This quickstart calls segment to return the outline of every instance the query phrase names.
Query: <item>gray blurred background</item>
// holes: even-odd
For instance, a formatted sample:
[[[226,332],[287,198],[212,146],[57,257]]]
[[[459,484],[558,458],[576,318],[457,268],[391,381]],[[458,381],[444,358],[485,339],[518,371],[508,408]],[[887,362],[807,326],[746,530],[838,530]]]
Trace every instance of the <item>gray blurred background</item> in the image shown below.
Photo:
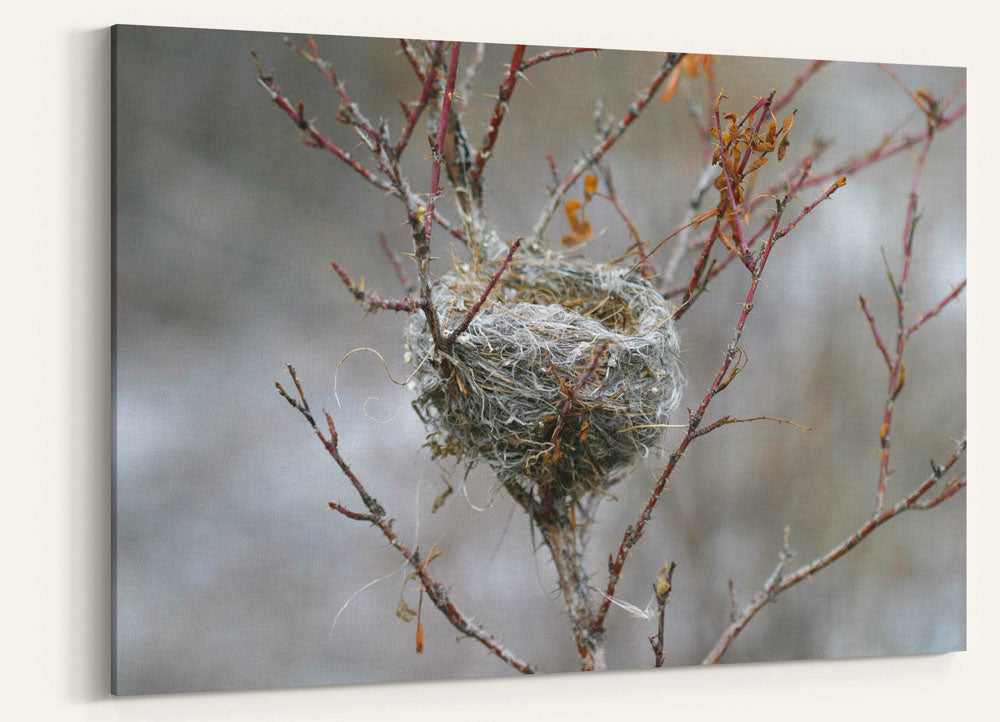
[[[354,354],[340,370],[338,407],[332,392],[336,364],[352,348],[371,345],[403,378],[402,315],[363,313],[330,271],[333,257],[372,288],[394,296],[399,286],[375,239],[379,229],[400,252],[410,248],[401,203],[382,195],[330,155],[304,146],[294,126],[255,83],[249,50],[257,50],[291,101],[303,100],[322,132],[352,149],[356,141],[334,118],[338,104],[327,82],[275,34],[123,27],[117,29],[117,303],[116,656],[118,693],[188,691],[513,674],[475,641],[461,640],[430,604],[424,607],[425,653],[414,654],[414,627],[393,615],[401,595],[415,608],[416,587],[377,531],[328,510],[331,499],[357,509],[356,496],[305,425],[273,389],[289,361],[296,366],[314,407],[325,406],[338,420],[342,453],[393,517],[404,542],[444,551],[432,566],[458,606],[544,671],[573,671],[578,661],[546,552],[534,553],[526,519],[483,467],[470,473],[430,460],[408,390],[391,384],[374,355]],[[774,250],[743,341],[750,363],[736,383],[715,401],[709,415],[779,415],[813,427],[811,433],[768,423],[731,426],[695,443],[677,472],[618,589],[621,598],[645,608],[658,570],[668,558],[678,563],[666,624],[667,664],[697,664],[727,624],[729,578],[746,604],[773,568],[786,524],[802,564],[852,534],[873,508],[885,373],[856,300],[867,294],[887,334],[894,318],[879,248],[895,269],[914,156],[906,152],[855,177]],[[965,500],[963,495],[932,512],[904,515],[812,580],[789,590],[755,619],[724,658],[729,662],[940,652],[965,647]],[[593,141],[594,102],[619,116],[660,66],[659,54],[607,51],[539,64],[518,85],[486,178],[489,209],[503,237],[525,236],[544,204],[550,151],[564,172]],[[890,499],[894,501],[928,475],[928,458],[945,459],[965,429],[965,295],[908,346],[908,381],[896,407]],[[652,105],[607,158],[620,194],[644,237],[656,241],[680,225],[702,165],[699,140],[685,106],[686,95],[704,102],[704,81],[685,80],[672,103]],[[789,158],[762,178],[765,182],[806,154],[813,137],[835,140],[817,167],[824,170],[877,144],[887,135],[920,132],[923,120],[900,88],[878,66],[834,62],[801,90]],[[965,276],[965,125],[961,120],[933,144],[924,178],[909,298],[911,317],[934,304]],[[395,135],[402,125],[396,98],[414,99],[419,90],[394,40],[320,37],[318,43],[369,117],[388,117]],[[748,280],[734,266],[719,278],[679,326],[689,381],[683,405],[696,405],[722,360]],[[786,88],[807,61],[721,57],[715,66],[730,109],[745,110],[755,96]],[[661,459],[638,467],[603,508],[590,549],[595,583],[603,584],[606,559],[646,498]],[[654,623],[616,610],[608,618],[608,663],[612,669],[650,667]],[[511,48],[490,45],[466,112],[473,139],[478,141]],[[599,237],[586,253],[609,260],[625,248],[626,230],[609,205],[595,201],[587,210]],[[905,82],[944,98],[965,81],[962,68],[895,67]],[[418,191],[429,185],[425,124],[419,126],[404,165]],[[459,489],[437,514],[429,510],[445,479]],[[434,251],[444,269],[451,245],[438,229]],[[567,232],[560,216],[548,236]]]

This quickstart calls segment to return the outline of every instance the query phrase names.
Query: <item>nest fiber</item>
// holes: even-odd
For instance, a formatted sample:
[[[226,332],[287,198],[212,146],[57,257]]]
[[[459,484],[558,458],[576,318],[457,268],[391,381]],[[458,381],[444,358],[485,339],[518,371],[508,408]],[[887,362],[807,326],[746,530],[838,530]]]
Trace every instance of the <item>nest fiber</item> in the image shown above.
[[[679,403],[683,383],[672,307],[643,278],[625,268],[535,257],[512,262],[474,320],[449,349],[435,353],[423,313],[412,313],[406,334],[410,360],[418,366],[413,379],[419,394],[413,405],[430,430],[430,443],[435,452],[471,462],[486,461],[504,483],[515,483],[532,494],[540,485],[574,497],[608,486],[619,472],[656,446],[669,416]],[[496,266],[473,270],[463,265],[441,279],[432,290],[432,300],[445,329],[455,328],[481,295]],[[593,370],[577,391],[573,391],[593,364]]]

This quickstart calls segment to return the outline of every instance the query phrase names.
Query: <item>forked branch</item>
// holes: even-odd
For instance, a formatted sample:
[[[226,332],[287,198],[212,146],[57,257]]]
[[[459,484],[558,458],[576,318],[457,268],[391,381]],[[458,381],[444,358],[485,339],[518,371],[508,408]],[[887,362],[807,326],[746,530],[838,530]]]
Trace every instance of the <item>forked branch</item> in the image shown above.
[[[277,382],[276,386],[281,396],[305,418],[329,454],[357,492],[367,510],[367,514],[350,511],[336,502],[330,502],[329,507],[350,519],[371,523],[379,529],[391,545],[404,557],[420,580],[422,588],[434,604],[456,630],[463,635],[475,639],[493,654],[518,671],[525,674],[536,673],[536,668],[513,653],[493,636],[489,634],[462,612],[451,602],[445,589],[428,574],[425,562],[417,550],[412,550],[403,543],[392,529],[392,520],[383,508],[367,489],[340,454],[338,443],[338,435],[332,417],[326,412],[327,430],[326,434],[318,427],[294,368],[290,364],[287,368],[295,386],[298,398],[294,398]]]

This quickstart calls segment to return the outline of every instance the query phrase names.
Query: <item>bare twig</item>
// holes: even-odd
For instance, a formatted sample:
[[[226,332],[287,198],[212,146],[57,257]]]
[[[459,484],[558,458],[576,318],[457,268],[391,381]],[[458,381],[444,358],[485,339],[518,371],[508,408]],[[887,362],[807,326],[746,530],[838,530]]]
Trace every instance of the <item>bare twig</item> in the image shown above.
[[[364,287],[364,278],[358,283],[353,282],[346,271],[333,260],[332,267],[344,284],[356,299],[364,303],[370,311],[385,310],[412,312],[422,307],[421,299],[410,297],[400,300],[382,297],[376,293],[366,291]]]
[[[477,640],[491,652],[513,668],[525,674],[535,673],[535,667],[521,659],[464,614],[449,600],[447,591],[428,574],[425,563],[417,551],[411,550],[403,543],[392,529],[392,521],[383,508],[369,492],[340,454],[338,444],[338,435],[331,416],[325,413],[328,429],[326,434],[318,427],[301,387],[301,383],[293,367],[289,365],[288,370],[296,387],[299,398],[295,399],[287,393],[280,383],[276,383],[276,387],[283,398],[305,418],[330,455],[358,493],[369,513],[365,514],[350,511],[335,502],[329,503],[331,508],[350,518],[369,522],[378,527],[388,541],[406,560],[414,570],[429,598],[456,630],[463,635]]]
[[[938,314],[963,291],[967,284],[967,279],[963,279],[958,285],[935,306],[923,314],[913,323],[906,329],[905,335],[906,339],[925,324],[929,320]]]
[[[810,63],[808,67],[798,76],[795,79],[787,91],[773,103],[772,111],[776,113],[787,105],[801,88],[812,76],[830,61],[817,60]]]
[[[604,139],[586,153],[554,189],[546,206],[531,232],[530,241],[531,246],[538,243],[569,188],[592,166],[599,161],[643,111],[679,61],[683,57],[683,53],[669,53],[647,89],[630,106],[625,116],[606,132]]]
[[[415,289],[404,270],[401,259],[398,253],[390,247],[384,234],[380,231],[377,235],[380,246],[390,261],[404,290],[408,295],[413,293]]]
[[[485,165],[491,156],[499,133],[500,126],[506,114],[508,102],[513,93],[518,76],[518,72],[526,47],[525,45],[515,45],[508,72],[499,88],[497,98],[483,143],[475,155],[475,160],[470,173],[470,180],[474,188],[479,186]]]
[[[522,239],[517,239],[511,245],[507,255],[502,261],[476,303],[471,307],[462,320],[449,335],[445,341],[446,346],[453,344],[460,334],[466,330],[480,310],[488,297],[507,268],[513,256],[520,246]]]
[[[570,410],[578,395],[581,390],[593,374],[603,354],[607,347],[607,344],[601,344],[595,352],[591,361],[578,380],[570,390],[560,410],[556,424],[551,435],[551,443],[558,445],[560,435]]]
[[[699,429],[706,411],[712,400],[732,382],[739,370],[739,366],[732,368],[741,352],[739,342],[748,318],[753,308],[753,301],[771,251],[775,245],[778,225],[784,209],[784,203],[779,201],[771,227],[770,239],[763,245],[760,256],[751,269],[751,282],[731,341],[724,356],[720,369],[695,412],[689,411],[689,420],[685,436],[670,455],[668,461],[636,523],[627,527],[616,554],[609,563],[610,573],[602,604],[595,617],[594,631],[601,630],[624,565],[631,549],[639,540],[672,474],[690,444],[701,435]],[[837,188],[833,187],[823,194],[821,200],[828,199]]]
[[[434,143],[430,190],[421,228],[418,216],[411,215],[411,225],[414,229],[415,254],[417,265],[420,290],[424,313],[436,348],[441,348],[443,341],[440,323],[431,300],[430,263],[430,241],[437,197],[440,189],[440,179],[444,140],[455,86],[461,43],[455,42],[452,47],[447,73],[446,85],[441,104],[438,132]]]
[[[672,577],[677,564],[671,560],[669,564],[665,564],[653,586],[657,604],[657,612],[658,624],[657,633],[649,638],[654,654],[654,667],[662,667],[664,660],[664,626],[665,608],[672,590]]]
[[[517,69],[519,73],[539,63],[557,58],[565,57],[581,53],[590,52],[598,53],[597,48],[579,47],[569,48],[555,49],[543,52],[533,57],[523,61]]]
[[[433,87],[437,79],[437,71],[443,61],[441,52],[443,43],[437,42],[434,46],[434,54],[425,78],[420,95],[412,110],[408,113],[407,122],[399,140],[393,150],[397,157],[403,152],[422,113],[431,98]]]
[[[895,401],[905,382],[905,365],[902,360],[904,349],[908,336],[905,315],[906,289],[912,258],[912,247],[917,217],[917,189],[934,134],[928,133],[914,171],[904,225],[902,241],[904,258],[898,283],[888,274],[893,296],[896,304],[897,327],[896,342],[889,371],[888,386],[882,424],[879,434],[880,445],[879,454],[880,461],[876,497],[876,510],[881,511],[884,506],[887,481],[890,474],[889,462]]]
[[[886,522],[908,510],[932,508],[953,495],[966,484],[963,477],[948,485],[939,497],[923,503],[918,500],[947,473],[965,450],[967,442],[963,439],[945,464],[935,468],[934,473],[894,506],[877,512],[852,535],[826,553],[788,575],[784,575],[782,564],[750,603],[726,628],[715,645],[702,662],[707,665],[718,662],[739,634],[760,610],[782,592],[804,580],[833,563],[871,535],[873,531]]]

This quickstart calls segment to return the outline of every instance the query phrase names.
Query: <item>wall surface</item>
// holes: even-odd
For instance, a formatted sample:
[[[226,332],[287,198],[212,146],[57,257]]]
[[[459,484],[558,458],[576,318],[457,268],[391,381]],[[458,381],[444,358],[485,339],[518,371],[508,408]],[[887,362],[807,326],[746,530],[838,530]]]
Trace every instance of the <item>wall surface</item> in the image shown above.
[[[987,362],[994,345],[987,314],[993,300],[986,277],[996,266],[996,251],[986,243],[988,140],[982,133],[991,107],[986,37],[969,42],[968,16],[954,10],[945,17],[907,3],[905,13],[840,6],[828,16],[778,17],[723,27],[692,9],[665,16],[662,10],[637,6],[615,18],[579,3],[562,12],[531,9],[532,24],[511,8],[464,13],[394,10],[394,4],[336,11],[341,15],[324,20],[329,6],[278,7],[266,3],[184,4],[139,12],[123,4],[106,3],[84,9],[66,5],[25,7],[10,20],[19,33],[2,49],[10,87],[5,122],[12,163],[4,177],[6,205],[18,226],[7,235],[12,271],[3,287],[8,335],[28,349],[4,356],[4,378],[11,398],[4,421],[5,458],[14,462],[5,475],[12,498],[3,532],[10,570],[4,604],[12,641],[2,663],[7,695],[5,704],[34,719],[209,719],[228,714],[247,719],[330,718],[461,718],[471,704],[491,717],[648,712],[730,714],[785,711],[832,719],[848,714],[904,711],[915,720],[960,710],[971,713],[986,696],[991,654],[997,639],[987,603],[997,595],[988,556],[998,537],[988,517],[997,500],[984,472],[995,455],[985,438],[996,393],[987,378]],[[968,307],[970,475],[968,514],[968,651],[959,654],[854,661],[739,665],[714,670],[676,669],[659,676],[650,672],[552,676],[537,680],[493,680],[114,699],[109,696],[110,517],[108,436],[110,428],[108,214],[109,25],[115,23],[297,31],[349,35],[456,35],[490,41],[596,45],[650,49],[672,46],[719,53],[967,65],[973,113],[969,123],[968,260],[972,290]],[[940,540],[930,538],[927,546],[940,550]]]

